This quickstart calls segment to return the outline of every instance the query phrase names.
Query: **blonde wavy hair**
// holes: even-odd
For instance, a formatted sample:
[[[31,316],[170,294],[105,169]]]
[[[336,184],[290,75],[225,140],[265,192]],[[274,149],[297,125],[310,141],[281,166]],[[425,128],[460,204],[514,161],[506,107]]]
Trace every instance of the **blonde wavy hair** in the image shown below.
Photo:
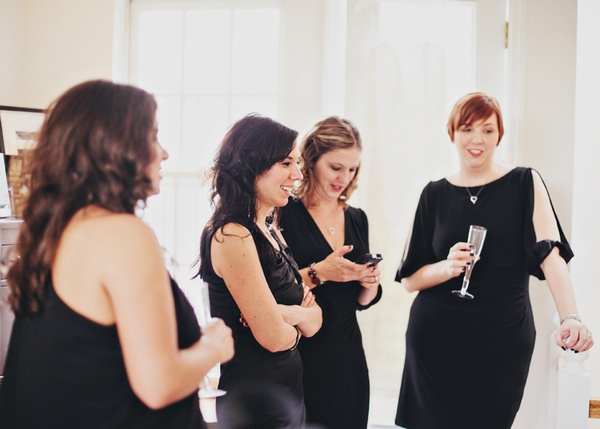
[[[299,199],[303,199],[308,206],[314,205],[315,174],[314,167],[319,158],[326,153],[335,150],[357,147],[362,151],[362,141],[359,131],[351,121],[336,116],[330,116],[316,124],[303,138],[300,145],[301,159],[301,171],[304,176],[299,185],[294,191],[294,196]],[[352,194],[357,187],[357,180],[360,167],[358,167],[353,178],[347,187],[340,196],[338,201],[345,206],[347,200]]]

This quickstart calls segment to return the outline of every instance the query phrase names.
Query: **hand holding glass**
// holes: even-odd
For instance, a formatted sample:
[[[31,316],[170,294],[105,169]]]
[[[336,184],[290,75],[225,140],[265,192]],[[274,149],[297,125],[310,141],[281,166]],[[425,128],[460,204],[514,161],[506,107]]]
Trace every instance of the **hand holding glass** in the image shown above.
[[[209,292],[209,288],[207,283],[203,282],[201,284],[201,308],[195,310],[199,311],[198,318],[199,324],[202,328],[210,324],[212,319],[210,307]],[[225,395],[226,391],[213,387],[207,374],[203,378],[199,392],[199,398],[213,398]]]
[[[473,295],[467,292],[469,285],[471,274],[475,264],[479,258],[485,239],[487,231],[485,227],[475,225],[471,225],[469,229],[468,241],[472,246],[473,257],[466,269],[463,280],[462,286],[460,290],[453,290],[451,293],[461,298],[474,299]]]

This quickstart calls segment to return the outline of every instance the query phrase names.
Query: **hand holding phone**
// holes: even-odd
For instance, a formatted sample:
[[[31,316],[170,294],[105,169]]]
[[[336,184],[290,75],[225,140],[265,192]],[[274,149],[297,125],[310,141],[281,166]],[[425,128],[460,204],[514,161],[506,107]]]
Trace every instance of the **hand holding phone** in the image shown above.
[[[383,258],[381,254],[377,253],[366,253],[362,255],[355,261],[355,263],[360,264],[367,264],[368,267],[371,267],[377,265]]]

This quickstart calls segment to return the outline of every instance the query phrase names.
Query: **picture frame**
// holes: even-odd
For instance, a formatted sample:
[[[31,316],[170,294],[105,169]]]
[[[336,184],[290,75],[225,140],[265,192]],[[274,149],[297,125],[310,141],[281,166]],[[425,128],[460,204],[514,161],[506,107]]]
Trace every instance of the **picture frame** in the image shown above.
[[[45,115],[44,109],[14,107],[10,106],[0,106],[0,152],[8,156],[19,155],[19,151],[31,149],[35,143],[35,134],[40,131]]]
[[[14,203],[12,200],[12,193],[9,189],[6,171],[5,162],[5,155],[0,154],[0,218],[5,218],[12,217],[13,213]]]
[[[35,146],[36,136],[40,129],[45,118],[45,111],[42,109],[7,106],[0,106],[0,214],[0,218],[12,217],[20,218],[22,207],[28,192],[28,178],[23,175],[23,167],[27,152]]]

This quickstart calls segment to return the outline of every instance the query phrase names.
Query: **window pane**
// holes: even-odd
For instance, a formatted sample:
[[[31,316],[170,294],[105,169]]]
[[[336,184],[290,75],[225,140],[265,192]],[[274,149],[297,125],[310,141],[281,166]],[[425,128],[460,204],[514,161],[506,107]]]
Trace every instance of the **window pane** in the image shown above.
[[[181,163],[181,108],[179,96],[168,95],[156,95],[156,99],[158,104],[158,110],[157,114],[158,118],[159,135],[158,136],[160,144],[166,149],[169,154],[169,158],[163,163],[164,169],[169,171],[178,170]]]
[[[138,41],[139,46],[136,84],[142,87],[151,88],[154,93],[175,93],[180,91],[181,83],[182,57],[182,19],[183,15],[181,11],[145,11],[140,14]]]
[[[190,96],[184,98],[182,120],[183,124],[182,131],[182,144],[181,161],[178,170],[183,171],[197,171],[206,169],[214,157],[217,148],[229,124],[229,106],[228,97],[222,96]]]
[[[236,10],[234,14],[232,88],[233,93],[255,94],[260,93],[276,93],[278,86],[279,42],[279,12],[274,9],[255,9],[251,10]]]
[[[191,11],[186,14],[185,29],[184,82],[184,92],[189,94],[210,93],[227,94],[229,90],[231,59],[231,12],[226,10],[208,10],[206,11]]]
[[[164,164],[160,194],[150,197],[143,216],[157,234],[159,241],[171,255],[165,260],[183,289],[192,284],[190,266],[198,254],[198,242],[202,228],[211,214],[208,186],[203,186],[206,172],[223,137],[232,123],[248,113],[255,111],[276,118],[279,64],[279,11],[273,8],[271,0],[261,9],[256,1],[252,10],[247,10],[247,3],[221,0],[217,2],[157,2],[135,2],[132,17],[137,26],[132,32],[132,82],[154,94],[158,104],[159,140],[169,154],[169,158]]]
[[[231,102],[232,117],[231,120],[233,122],[249,113],[257,113],[271,117],[275,117],[277,113],[277,100],[275,96],[262,96],[259,95],[255,96],[233,96]]]

